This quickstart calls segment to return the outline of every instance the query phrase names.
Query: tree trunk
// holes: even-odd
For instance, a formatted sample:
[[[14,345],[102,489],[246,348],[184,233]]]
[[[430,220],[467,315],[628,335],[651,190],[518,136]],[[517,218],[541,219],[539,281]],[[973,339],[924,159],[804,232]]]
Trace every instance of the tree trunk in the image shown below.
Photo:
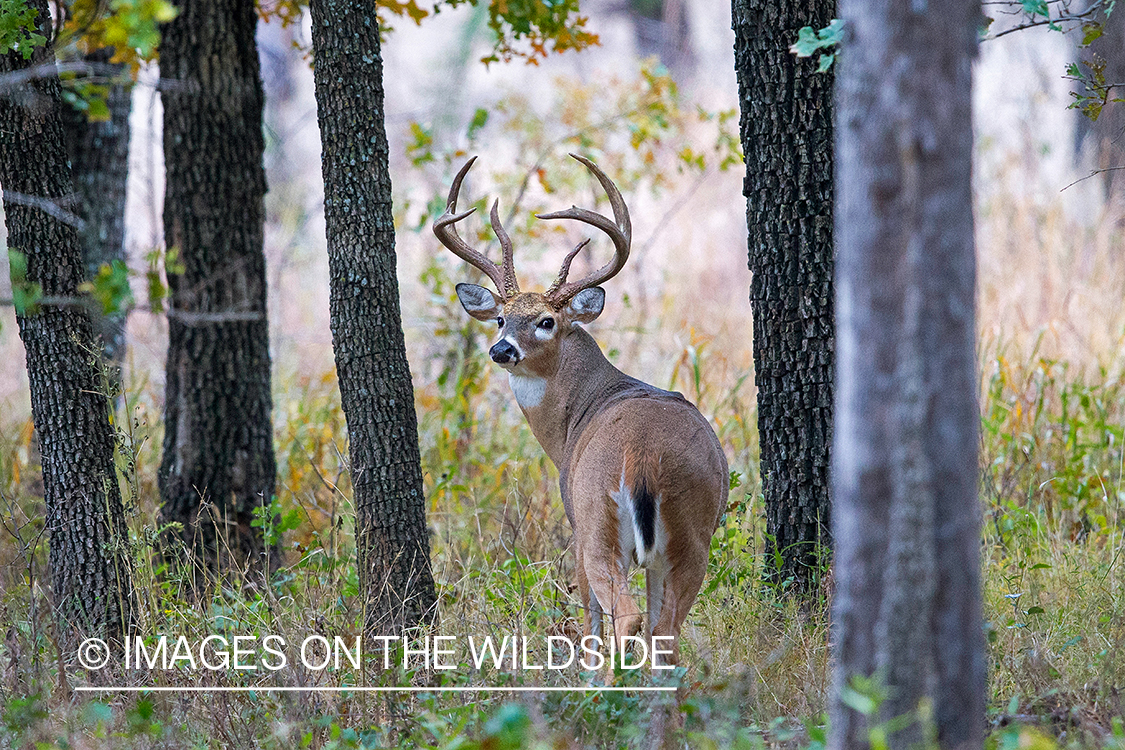
[[[118,639],[131,625],[134,610],[125,521],[114,463],[114,437],[102,373],[98,370],[94,336],[88,312],[82,306],[48,305],[16,316],[26,353],[33,417],[41,452],[49,544],[49,568],[61,643],[66,650],[87,634]],[[60,87],[56,76],[42,76],[8,96],[0,95],[0,183],[3,187],[9,248],[27,256],[27,282],[40,284],[45,297],[74,298],[85,273],[78,238],[73,225],[51,215],[67,209],[72,190],[60,112]],[[53,49],[46,45],[25,61],[19,53],[0,54],[0,75],[33,66],[52,65]],[[34,2],[42,32],[49,35],[50,18],[45,0]]]
[[[125,65],[109,63],[112,49],[99,49],[84,58],[96,67],[95,76],[112,80],[107,98],[110,117],[105,121],[90,121],[85,112],[66,106],[61,109],[76,198],[75,212],[86,223],[80,234],[87,279],[92,279],[103,264],[126,260],[124,244],[125,224],[125,208],[130,130],[131,90],[124,81],[127,75]],[[125,312],[97,317],[94,325],[101,337],[106,358],[117,379],[125,350]]]
[[[166,173],[164,228],[169,253],[177,252],[184,273],[168,275],[172,293],[166,375],[164,452],[160,472],[163,520],[183,523],[182,541],[218,569],[258,565],[263,549],[262,530],[251,526],[254,508],[270,504],[274,493],[276,466],[272,441],[270,368],[263,241],[265,179],[263,167],[262,90],[255,40],[257,17],[253,0],[183,0],[178,17],[164,28],[160,53]]]
[[[741,112],[740,127],[746,167],[744,187],[749,235],[750,298],[754,322],[753,342],[762,476],[768,531],[767,559],[780,558],[780,567],[769,572],[772,579],[807,591],[820,569],[822,550],[831,546],[829,460],[832,429],[834,348],[833,279],[833,171],[832,72],[816,74],[816,59],[800,59],[788,51],[801,26],[826,27],[835,14],[835,0],[733,0],[732,13]]]
[[[977,493],[979,421],[975,356],[975,261],[971,180],[972,141],[971,66],[976,50],[980,11],[978,0],[921,5],[913,0],[840,0],[849,35],[838,62],[838,247],[839,395],[834,448],[836,591],[834,607],[835,691],[829,746],[837,750],[869,747],[869,730],[878,722],[905,715],[919,719],[890,738],[890,747],[907,748],[936,728],[936,743],[947,750],[981,748],[985,717],[985,668],[980,581],[980,513]],[[841,691],[862,677],[874,677],[890,695],[874,715],[864,716],[840,700]]]
[[[387,142],[384,128],[383,74],[375,5],[367,0],[313,0],[310,5],[312,15],[315,83],[321,139],[330,276],[330,314],[337,371],[350,440],[351,473],[354,492],[360,587],[366,603],[365,626],[370,635],[392,634],[430,620],[436,599],[430,564],[416,417],[399,307]]]

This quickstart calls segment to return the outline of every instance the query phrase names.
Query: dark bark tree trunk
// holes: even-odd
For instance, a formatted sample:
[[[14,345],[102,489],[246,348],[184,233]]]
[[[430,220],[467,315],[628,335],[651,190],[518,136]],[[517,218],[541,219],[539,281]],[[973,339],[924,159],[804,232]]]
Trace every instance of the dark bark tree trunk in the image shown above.
[[[330,276],[330,319],[343,408],[348,424],[361,593],[366,597],[365,628],[372,635],[398,634],[402,629],[430,621],[436,599],[430,563],[416,417],[400,315],[387,143],[384,122],[383,74],[375,4],[365,0],[313,0],[310,5],[312,15],[315,83],[321,139]]]
[[[168,277],[173,294],[169,316],[169,345],[166,369],[165,434],[160,480],[164,520],[184,523],[183,541],[213,567],[257,565],[264,550],[261,529],[251,526],[254,508],[269,504],[274,493],[276,468],[271,425],[271,383],[263,244],[265,178],[263,169],[262,90],[255,40],[257,17],[253,0],[183,0],[178,17],[164,28],[160,53],[166,173],[164,220],[166,245],[177,252],[185,272]]]
[[[127,74],[124,64],[110,64],[112,49],[98,49],[84,58],[95,67],[95,76],[112,80],[107,98],[110,117],[105,121],[90,121],[85,112],[66,106],[61,109],[75,193],[75,212],[85,223],[80,235],[87,280],[93,278],[101,265],[126,260],[124,244],[126,195],[130,130],[131,89],[125,82]],[[102,339],[106,359],[117,376],[124,356],[125,346],[125,313],[96,317],[95,326]]]
[[[894,717],[930,710],[938,745],[947,750],[980,748],[983,741],[986,672],[980,582],[980,513],[977,493],[979,417],[975,351],[975,254],[973,233],[971,75],[980,18],[979,0],[920,5],[912,0],[840,0],[849,35],[838,61],[837,218],[838,402],[834,449],[836,590],[834,606],[835,692],[829,746],[837,750],[869,747],[871,726]],[[890,694],[876,715],[863,716],[840,700],[840,692],[857,677],[874,677]],[[925,720],[891,736],[890,747],[904,749],[927,738]]]
[[[114,463],[114,437],[89,314],[81,305],[43,305],[39,310],[17,315],[20,335],[26,350],[33,417],[40,447],[50,549],[49,562],[52,592],[63,647],[68,650],[78,639],[92,634],[117,639],[131,626],[134,608],[124,514]],[[64,141],[58,78],[44,75],[10,95],[0,95],[0,184],[3,188],[8,247],[27,256],[27,281],[40,284],[44,297],[74,298],[85,273],[75,227],[51,215],[67,208],[72,189]],[[49,46],[39,48],[29,61],[17,53],[0,54],[0,75],[53,62],[53,49]],[[31,4],[38,9],[38,23],[49,36],[50,17],[44,0]]]
[[[823,28],[834,18],[836,0],[733,0],[732,13],[741,112],[740,127],[746,167],[744,187],[749,235],[750,298],[754,322],[753,342],[762,476],[768,532],[767,559],[780,557],[781,565],[769,575],[777,582],[793,581],[798,590],[807,590],[816,579],[824,551],[831,546],[829,460],[832,429],[834,349],[833,277],[833,167],[832,72],[816,74],[816,59],[799,59],[788,51],[802,25]]]

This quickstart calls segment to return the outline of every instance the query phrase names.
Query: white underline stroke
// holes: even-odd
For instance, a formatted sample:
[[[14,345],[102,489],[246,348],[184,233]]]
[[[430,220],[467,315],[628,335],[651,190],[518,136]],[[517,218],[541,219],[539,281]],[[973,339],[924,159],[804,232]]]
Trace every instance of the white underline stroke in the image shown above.
[[[260,687],[226,686],[207,687],[197,686],[179,687],[167,686],[74,686],[75,692],[192,692],[196,693],[217,692],[371,692],[377,693],[400,692],[416,693],[491,692],[672,692],[678,688],[671,686],[595,686],[589,687],[547,686],[541,687],[519,686],[508,687],[498,686],[454,686],[432,687],[369,686],[343,687],[264,686]]]

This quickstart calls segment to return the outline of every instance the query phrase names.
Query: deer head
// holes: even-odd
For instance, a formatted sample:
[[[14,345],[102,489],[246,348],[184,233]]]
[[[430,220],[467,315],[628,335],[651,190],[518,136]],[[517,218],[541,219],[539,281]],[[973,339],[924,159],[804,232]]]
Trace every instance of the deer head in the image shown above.
[[[566,255],[555,282],[544,292],[521,292],[514,269],[512,243],[499,218],[497,200],[490,211],[490,222],[502,248],[502,264],[498,265],[470,246],[457,234],[455,224],[473,213],[475,208],[459,213],[456,208],[462,181],[477,158],[470,159],[458,173],[451,187],[445,213],[434,222],[433,229],[440,241],[455,254],[487,275],[496,287],[495,293],[483,286],[461,282],[456,288],[459,300],[469,314],[480,321],[496,321],[501,335],[490,351],[490,358],[509,372],[547,377],[557,369],[560,342],[575,325],[592,321],[600,316],[606,295],[600,285],[620,272],[629,256],[631,237],[630,219],[624,200],[614,184],[593,162],[579,155],[570,154],[594,174],[608,195],[614,216],[612,220],[597,213],[578,207],[536,216],[541,219],[575,219],[607,232],[615,247],[615,255],[605,266],[577,281],[568,281],[570,266],[576,256],[590,241],[585,239]]]

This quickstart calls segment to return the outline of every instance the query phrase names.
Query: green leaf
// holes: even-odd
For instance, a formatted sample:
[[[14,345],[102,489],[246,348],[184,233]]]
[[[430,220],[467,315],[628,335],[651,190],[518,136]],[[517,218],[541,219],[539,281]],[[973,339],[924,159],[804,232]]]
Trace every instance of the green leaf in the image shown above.
[[[471,141],[475,136],[487,123],[489,116],[489,112],[485,109],[481,108],[477,108],[470,122],[466,132],[467,137]]]
[[[26,255],[18,250],[9,248],[8,253],[13,305],[18,315],[34,315],[38,310],[38,304],[42,297],[42,288],[39,283],[27,281],[28,264]]]
[[[1083,636],[1079,635],[1071,638],[1066,641],[1059,649],[1058,653],[1062,654],[1061,653],[1067,649],[1077,644],[1083,640]]]
[[[829,25],[821,29],[817,30],[807,26],[799,29],[797,41],[789,48],[790,52],[801,58],[809,57],[820,51],[825,51],[819,56],[817,72],[822,73],[830,69],[835,59],[835,53],[834,48],[843,40],[844,30],[844,22],[840,19],[833,19]]]
[[[133,297],[129,282],[129,272],[124,262],[119,259],[115,259],[110,263],[102,264],[92,280],[79,286],[79,291],[90,294],[99,304],[103,314],[107,315],[118,312],[132,304]]]
[[[27,259],[25,254],[18,250],[10,248],[8,251],[8,256],[10,271],[10,277],[13,284],[25,282],[27,271]]]
[[[46,37],[37,32],[36,22],[38,15],[37,9],[30,7],[25,0],[0,0],[0,50],[13,50],[21,54],[24,60],[29,59],[36,48],[47,43]]]
[[[799,29],[797,41],[790,48],[790,52],[800,57],[809,57],[820,49],[821,45],[816,30],[808,26]]]
[[[1032,16],[1038,16],[1049,17],[1049,12],[1046,0],[1021,0],[1021,6],[1025,12]]]
[[[833,19],[828,26],[820,30],[818,33],[824,47],[837,45],[843,41],[845,25],[843,20],[839,19]]]
[[[406,146],[406,152],[413,165],[417,166],[434,161],[435,157],[433,151],[434,137],[432,128],[426,128],[416,121],[409,124],[411,140]]]
[[[95,701],[88,704],[83,712],[83,720],[88,724],[109,723],[112,718],[112,711],[108,705]]]
[[[841,690],[840,699],[844,704],[856,711],[866,716],[873,715],[878,708],[878,704],[873,698],[858,691],[849,686],[844,686]]]
[[[178,9],[168,0],[106,0],[70,0],[67,5],[66,33],[77,35],[83,49],[114,48],[113,63],[129,63],[135,73],[142,61],[155,60],[160,40],[160,25],[173,20],[178,14]]]

